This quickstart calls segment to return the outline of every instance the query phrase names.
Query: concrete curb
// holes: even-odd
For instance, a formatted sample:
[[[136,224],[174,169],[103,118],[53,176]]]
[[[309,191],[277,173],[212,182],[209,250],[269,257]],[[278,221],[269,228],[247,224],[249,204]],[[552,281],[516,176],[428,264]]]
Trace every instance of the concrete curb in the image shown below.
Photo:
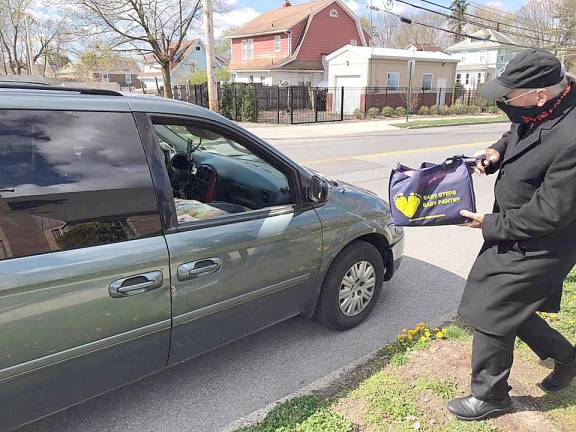
[[[286,396],[271,403],[264,407],[228,424],[221,432],[234,432],[241,428],[253,426],[260,422],[277,406],[297,397],[313,395],[313,393],[328,389],[345,376],[359,367],[368,363],[373,359],[378,356],[378,352],[384,347],[382,347],[350,363],[339,369],[328,374],[300,389]],[[447,323],[454,320],[455,316],[455,312],[440,317],[437,321],[431,324],[432,327]]]

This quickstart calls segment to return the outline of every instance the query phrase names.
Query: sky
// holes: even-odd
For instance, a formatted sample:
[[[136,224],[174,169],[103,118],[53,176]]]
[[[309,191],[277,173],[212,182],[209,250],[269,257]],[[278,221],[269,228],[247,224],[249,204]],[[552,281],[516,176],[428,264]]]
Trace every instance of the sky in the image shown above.
[[[284,0],[223,0],[226,6],[228,12],[217,14],[216,19],[216,34],[220,33],[227,27],[234,27],[242,25],[255,17],[260,13],[279,7],[284,3]],[[482,4],[488,6],[513,11],[519,9],[526,0],[473,0],[474,3]],[[389,0],[344,0],[353,11],[359,15],[367,14],[367,6],[372,1],[375,6],[383,7]],[[406,12],[413,12],[417,9],[392,1],[393,5],[393,10],[399,13]],[[430,0],[449,7],[451,0]],[[311,0],[292,0],[292,4],[306,3]],[[412,3],[427,6],[418,0],[407,0]]]

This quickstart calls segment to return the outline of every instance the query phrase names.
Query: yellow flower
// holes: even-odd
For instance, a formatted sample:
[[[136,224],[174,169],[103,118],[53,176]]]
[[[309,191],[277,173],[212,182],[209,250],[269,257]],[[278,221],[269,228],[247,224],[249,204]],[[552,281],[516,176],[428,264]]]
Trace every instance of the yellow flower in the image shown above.
[[[401,341],[405,338],[401,335],[399,335],[398,337],[397,335],[397,340],[400,341]]]
[[[424,336],[423,335],[420,339],[421,342],[425,342],[428,341],[428,338]]]
[[[424,334],[425,337],[429,338],[431,335],[430,331],[426,331]]]
[[[437,333],[436,336],[436,337],[440,339],[444,338],[445,334],[444,336],[444,333],[441,331]]]
[[[447,329],[445,328],[443,328],[441,329],[442,333],[446,334],[447,333]]]

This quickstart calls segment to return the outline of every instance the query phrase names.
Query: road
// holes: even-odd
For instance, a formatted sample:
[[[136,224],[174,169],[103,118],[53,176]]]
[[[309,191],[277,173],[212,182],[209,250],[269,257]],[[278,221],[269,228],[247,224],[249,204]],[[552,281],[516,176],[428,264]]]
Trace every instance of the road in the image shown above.
[[[22,429],[17,432],[186,432],[210,432],[222,430],[226,425],[285,396],[366,355],[392,341],[401,329],[422,321],[434,323],[455,311],[469,270],[481,243],[481,232],[460,227],[408,228],[407,237],[406,260],[397,276],[385,285],[382,296],[368,321],[353,330],[341,333],[329,331],[313,321],[295,318],[196,359],[177,366],[141,381],[67,410]],[[496,140],[507,127],[501,124],[413,130],[373,130],[360,132],[344,125],[317,125],[317,129],[309,128],[294,128],[293,133],[283,128],[254,129],[270,142],[292,158],[328,175],[372,190],[386,198],[390,170],[399,161],[406,165],[417,166],[423,161],[440,161],[455,154],[470,154]],[[493,178],[477,178],[475,185],[479,209],[488,212],[492,204]]]

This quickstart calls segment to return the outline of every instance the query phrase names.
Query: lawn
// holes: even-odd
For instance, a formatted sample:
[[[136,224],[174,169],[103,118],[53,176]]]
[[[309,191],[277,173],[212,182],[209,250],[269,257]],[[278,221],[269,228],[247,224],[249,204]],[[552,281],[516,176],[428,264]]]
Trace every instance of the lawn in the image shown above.
[[[238,430],[242,432],[406,432],[416,430],[430,432],[537,432],[544,431],[573,432],[576,428],[576,384],[557,394],[545,394],[536,384],[550,372],[551,362],[542,362],[521,342],[517,343],[515,362],[510,381],[513,388],[511,395],[515,404],[513,412],[500,418],[479,422],[461,422],[450,416],[445,409],[446,402],[457,396],[468,394],[471,333],[459,324],[453,323],[442,329],[431,329],[420,323],[415,328],[403,330],[397,341],[385,347],[367,363],[333,386],[317,393],[293,399],[278,406],[259,424]],[[572,273],[566,281],[562,313],[542,315],[572,341],[576,343],[576,273]]]
[[[462,118],[444,118],[428,120],[415,120],[407,122],[401,122],[390,124],[393,126],[404,128],[416,129],[425,128],[445,126],[468,125],[498,123],[509,123],[510,121],[507,116],[503,116],[480,117],[472,118],[474,117]]]

